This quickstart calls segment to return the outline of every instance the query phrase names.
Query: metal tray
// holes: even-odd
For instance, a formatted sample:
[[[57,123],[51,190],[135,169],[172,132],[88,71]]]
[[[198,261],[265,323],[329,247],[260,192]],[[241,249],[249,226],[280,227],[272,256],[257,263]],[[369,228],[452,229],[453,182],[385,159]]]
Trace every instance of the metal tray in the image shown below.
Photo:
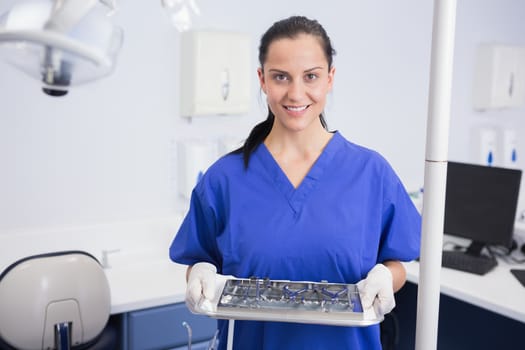
[[[347,284],[303,281],[289,281],[252,278],[248,279],[231,279],[227,280],[219,297],[210,305],[201,308],[204,314],[214,318],[225,319],[271,321],[348,326],[366,326],[379,323],[384,319],[378,316],[373,308],[363,310],[359,293],[356,284]]]

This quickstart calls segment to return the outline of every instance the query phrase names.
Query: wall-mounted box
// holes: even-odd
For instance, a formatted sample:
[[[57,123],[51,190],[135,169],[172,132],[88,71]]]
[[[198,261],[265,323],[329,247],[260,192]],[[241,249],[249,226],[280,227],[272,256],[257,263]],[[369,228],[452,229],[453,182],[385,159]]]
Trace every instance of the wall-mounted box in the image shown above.
[[[189,140],[185,141],[180,141],[177,148],[178,166],[178,186],[179,194],[185,198],[190,199],[192,190],[209,167],[217,158],[217,145],[215,142],[207,140]]]
[[[249,35],[240,33],[215,31],[188,31],[181,34],[181,65],[180,69],[181,79],[181,116],[186,117],[223,114],[239,114],[249,112],[251,99],[251,80],[255,73],[251,68],[251,48]]]
[[[518,131],[514,128],[508,127],[500,128],[498,138],[498,148],[500,153],[498,157],[500,161],[498,165],[502,167],[513,168],[518,168]]]
[[[502,45],[483,44],[478,47],[476,64],[474,74],[473,99],[473,105],[475,109],[481,110],[499,108],[519,107],[525,103],[525,47]]]
[[[491,166],[498,162],[498,139],[497,128],[490,126],[481,126],[471,129],[471,157],[473,163],[487,166]]]

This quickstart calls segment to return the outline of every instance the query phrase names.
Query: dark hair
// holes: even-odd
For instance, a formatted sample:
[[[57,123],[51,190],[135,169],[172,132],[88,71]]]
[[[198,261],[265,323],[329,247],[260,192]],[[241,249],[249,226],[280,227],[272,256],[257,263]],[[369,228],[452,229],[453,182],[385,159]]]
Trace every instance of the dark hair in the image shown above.
[[[316,37],[321,45],[328,63],[328,69],[332,68],[333,56],[336,53],[332,46],[330,39],[321,24],[315,20],[309,19],[303,16],[294,16],[275,22],[263,35],[260,42],[258,59],[262,69],[266,61],[269,47],[271,43],[277,40],[285,38],[294,38],[301,34],[307,34]],[[242,153],[245,167],[248,167],[250,156],[254,151],[265,139],[271,131],[275,117],[269,107],[267,119],[255,126],[251,131],[243,146],[233,153]],[[323,127],[327,130],[327,125],[323,115],[321,113],[319,117]]]

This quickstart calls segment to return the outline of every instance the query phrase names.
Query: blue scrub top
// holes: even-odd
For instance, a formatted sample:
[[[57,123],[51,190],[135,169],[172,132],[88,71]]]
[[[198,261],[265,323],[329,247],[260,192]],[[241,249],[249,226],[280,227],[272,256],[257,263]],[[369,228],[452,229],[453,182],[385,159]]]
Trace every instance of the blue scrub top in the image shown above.
[[[409,261],[419,257],[421,218],[400,180],[386,160],[376,152],[347,141],[339,132],[335,133],[298,188],[295,189],[263,143],[257,148],[250,159],[249,168],[245,169],[241,154],[229,154],[221,158],[211,166],[198,183],[192,193],[189,211],[170,247],[170,258],[177,263],[192,265],[198,262],[208,262],[216,265],[219,273],[245,278],[254,276],[273,279],[324,281],[335,283],[355,283],[364,278],[374,265],[389,260]],[[348,327],[272,322],[235,321],[234,349],[381,349],[378,325],[366,327]],[[227,321],[218,321],[221,332],[220,348],[226,349]]]

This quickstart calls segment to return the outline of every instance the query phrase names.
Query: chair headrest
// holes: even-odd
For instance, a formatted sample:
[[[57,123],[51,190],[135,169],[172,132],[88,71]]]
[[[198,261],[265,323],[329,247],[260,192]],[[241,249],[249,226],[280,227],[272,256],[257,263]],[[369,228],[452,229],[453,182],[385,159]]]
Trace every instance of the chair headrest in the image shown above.
[[[28,257],[20,260],[9,266],[0,276],[0,337],[15,348],[32,349],[54,348],[54,325],[63,322],[72,322],[71,336],[73,345],[83,344],[96,338],[103,330],[109,318],[111,303],[109,284],[103,269],[96,259],[87,253],[79,251],[66,251]]]

